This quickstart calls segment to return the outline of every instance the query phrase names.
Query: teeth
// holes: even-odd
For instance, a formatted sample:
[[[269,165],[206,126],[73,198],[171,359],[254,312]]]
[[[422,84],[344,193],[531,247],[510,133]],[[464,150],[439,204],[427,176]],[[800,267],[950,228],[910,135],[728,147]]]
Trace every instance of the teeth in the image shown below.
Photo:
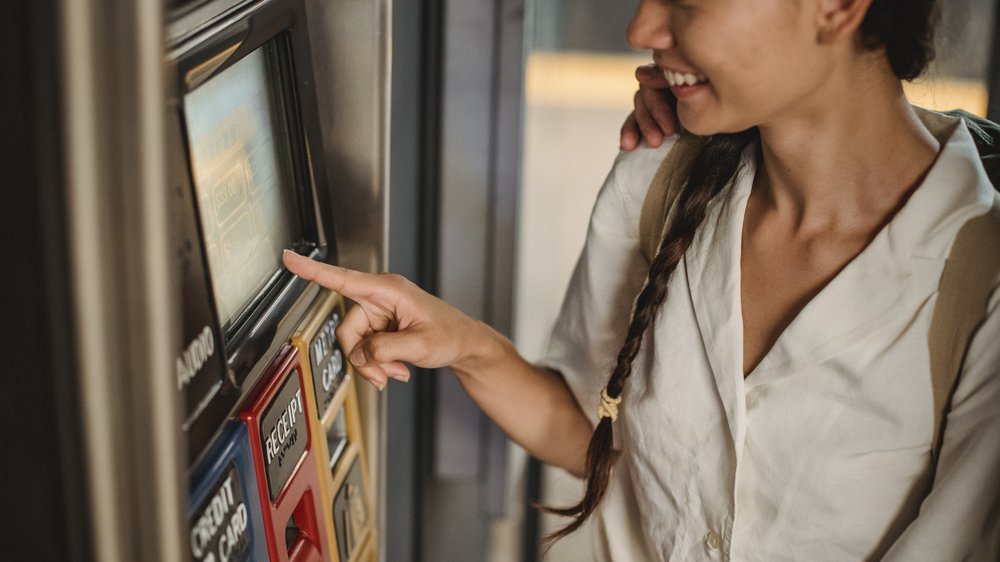
[[[670,87],[671,86],[672,87],[676,85],[676,83],[674,79],[674,73],[668,70],[664,70],[663,73],[664,76]]]
[[[666,80],[671,87],[676,86],[681,86],[685,85],[690,86],[707,81],[707,77],[702,74],[682,73],[664,69],[663,74]]]

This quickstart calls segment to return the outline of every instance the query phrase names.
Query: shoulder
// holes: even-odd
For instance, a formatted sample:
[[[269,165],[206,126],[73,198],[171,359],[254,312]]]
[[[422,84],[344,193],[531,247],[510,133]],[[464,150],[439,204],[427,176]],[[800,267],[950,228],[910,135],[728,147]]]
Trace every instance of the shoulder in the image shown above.
[[[637,225],[645,197],[650,185],[660,166],[676,143],[679,136],[675,135],[666,139],[661,146],[654,148],[643,144],[631,151],[621,151],[616,158],[603,188],[599,196],[595,213],[600,212],[603,207],[619,207],[626,215],[625,219],[628,224]]]
[[[923,181],[890,224],[889,230],[894,241],[911,250],[913,256],[941,260],[946,259],[958,232],[967,221],[985,213],[993,206],[994,189],[981,160],[972,134],[962,119],[955,116],[918,109],[917,114],[929,132],[938,140],[940,147],[936,160],[926,174]]]
[[[658,169],[676,143],[679,137],[674,135],[665,140],[659,147],[653,148],[643,144],[629,152],[621,151],[615,161],[612,170],[612,174],[617,176],[619,188],[629,195],[643,197]]]

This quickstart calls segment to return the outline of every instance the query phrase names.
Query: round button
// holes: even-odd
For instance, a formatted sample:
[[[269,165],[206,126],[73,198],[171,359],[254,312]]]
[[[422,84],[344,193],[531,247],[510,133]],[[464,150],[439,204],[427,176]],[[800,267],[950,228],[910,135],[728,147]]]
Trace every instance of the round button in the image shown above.
[[[711,531],[706,535],[705,540],[706,544],[709,549],[714,551],[719,549],[721,546],[721,538],[715,531]]]

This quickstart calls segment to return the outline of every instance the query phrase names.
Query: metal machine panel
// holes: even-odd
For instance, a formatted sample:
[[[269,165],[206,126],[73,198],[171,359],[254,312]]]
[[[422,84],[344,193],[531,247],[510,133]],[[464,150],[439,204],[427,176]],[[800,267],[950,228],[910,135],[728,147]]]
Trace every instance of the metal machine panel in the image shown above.
[[[246,426],[232,421],[226,427],[206,456],[206,460],[192,472],[188,516],[191,559],[196,562],[236,562],[268,560],[267,546],[256,475]]]

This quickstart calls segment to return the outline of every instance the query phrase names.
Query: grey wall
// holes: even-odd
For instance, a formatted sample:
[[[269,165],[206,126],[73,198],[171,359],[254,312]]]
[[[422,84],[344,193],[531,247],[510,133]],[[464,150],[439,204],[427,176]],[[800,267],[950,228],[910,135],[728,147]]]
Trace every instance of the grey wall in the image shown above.
[[[993,38],[997,5],[996,0],[941,0],[941,20],[938,37],[938,58],[935,64],[935,72],[949,76],[981,80],[987,78],[990,61],[990,54],[994,47]]]
[[[630,49],[625,38],[625,31],[639,0],[540,0],[533,3],[534,18],[531,48],[548,51],[591,51],[628,52]]]

